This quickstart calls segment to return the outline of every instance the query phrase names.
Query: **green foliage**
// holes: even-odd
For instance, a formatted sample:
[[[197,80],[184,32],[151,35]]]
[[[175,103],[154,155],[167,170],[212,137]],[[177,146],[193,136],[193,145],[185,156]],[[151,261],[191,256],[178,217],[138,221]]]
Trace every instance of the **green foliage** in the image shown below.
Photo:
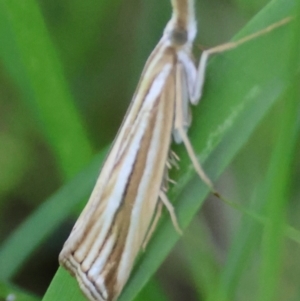
[[[11,43],[3,43],[2,56],[5,64],[20,87],[22,91],[40,120],[40,125],[46,136],[57,158],[59,165],[66,177],[71,177],[83,167],[91,157],[92,153],[91,147],[79,116],[69,91],[63,74],[62,67],[57,54],[52,44],[44,22],[43,18],[35,1],[28,1],[22,5],[17,1],[6,1],[1,3],[2,36],[7,37],[11,35],[15,38],[9,42]],[[74,150],[79,150],[79,152],[74,152]]]

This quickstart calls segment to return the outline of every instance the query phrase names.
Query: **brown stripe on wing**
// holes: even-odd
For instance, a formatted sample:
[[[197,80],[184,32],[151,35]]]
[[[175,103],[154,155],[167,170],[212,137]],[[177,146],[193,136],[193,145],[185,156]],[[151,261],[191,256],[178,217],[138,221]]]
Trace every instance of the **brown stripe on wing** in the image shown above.
[[[118,233],[117,238],[118,242],[107,262],[107,267],[102,271],[105,275],[106,285],[108,290],[113,296],[119,294],[123,287],[131,271],[135,259],[139,252],[147,232],[150,226],[155,210],[159,192],[164,175],[165,169],[165,164],[168,154],[170,139],[170,134],[173,121],[174,99],[174,82],[175,84],[174,72],[171,73],[166,82],[164,89],[151,113],[151,119],[145,132],[132,172],[121,207],[115,218],[113,232]],[[143,200],[142,213],[140,216],[140,226],[136,230],[135,240],[132,247],[129,259],[131,262],[127,263],[129,267],[125,281],[118,282],[117,276],[119,271],[119,265],[124,254],[129,227],[131,222],[132,210],[135,204],[141,179],[143,178],[146,169],[147,159],[149,155],[149,149],[153,140],[154,129],[157,129],[156,124],[160,117],[160,126],[159,131],[160,135],[157,136],[155,143],[160,142],[158,146],[159,151],[153,164],[149,178],[149,185],[145,194],[147,199]]]
[[[120,131],[125,124],[130,125],[134,124],[145,99],[146,95],[148,94],[154,80],[161,71],[163,66],[168,63],[173,63],[174,52],[174,48],[166,45],[161,40],[154,49],[150,55],[144,67],[139,81],[133,97],[129,107],[126,113],[119,131],[118,136]],[[130,133],[130,127],[128,126],[126,130],[122,136],[122,143],[126,143],[127,138]]]
[[[138,227],[134,229],[135,233],[131,251],[129,258],[125,258],[125,252],[122,252],[123,259],[127,262],[131,259],[131,262],[127,264],[129,268],[120,272],[124,273],[123,277],[118,284],[117,291],[119,293],[123,287],[130,273],[136,257],[146,236],[147,232],[150,227],[156,207],[158,199],[158,195],[165,175],[165,164],[167,159],[171,137],[171,131],[173,124],[175,93],[174,88],[175,82],[173,69],[166,82],[156,107],[154,108],[157,112],[153,114],[153,121],[156,123],[149,127],[149,130],[146,135],[151,135],[151,143],[145,144],[145,150],[141,150],[141,155],[140,160],[136,163],[142,165],[137,168],[143,171],[142,175],[137,173],[132,175],[131,183],[139,182],[139,184],[144,177],[147,177],[148,184],[144,192],[144,196],[140,212],[137,218],[139,218]],[[149,148],[154,147],[155,144],[157,148],[155,159],[151,158],[151,164],[146,164],[147,158],[143,157],[146,153],[148,158],[150,152]],[[158,131],[158,135],[154,138],[154,129]],[[149,174],[144,174],[147,169]],[[145,140],[150,138],[145,136]]]
[[[117,283],[117,277],[120,261],[125,248],[128,231],[131,221],[131,216],[132,210],[135,204],[137,194],[140,183],[145,167],[147,156],[147,151],[149,147],[155,121],[157,114],[153,114],[141,143],[141,148],[140,148],[134,165],[132,171],[123,199],[122,204],[117,213],[113,225],[114,225],[112,230],[114,233],[118,233],[117,238],[118,242],[111,255],[108,261],[108,266],[104,269],[108,271],[105,277],[108,291],[111,292],[112,296],[119,294],[125,283]],[[132,264],[140,248],[139,245],[132,249],[137,250],[132,255]],[[113,267],[109,266],[109,261],[114,263]]]

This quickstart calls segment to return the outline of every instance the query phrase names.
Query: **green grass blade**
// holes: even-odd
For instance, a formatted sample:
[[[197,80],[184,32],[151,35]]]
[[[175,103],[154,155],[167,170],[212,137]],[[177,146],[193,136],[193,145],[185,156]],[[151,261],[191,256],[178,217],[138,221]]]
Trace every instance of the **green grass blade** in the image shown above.
[[[251,218],[251,216],[245,216],[243,221],[239,227],[238,232],[229,252],[227,260],[220,275],[220,282],[216,290],[211,295],[209,300],[217,301],[231,300],[235,299],[237,291],[244,273],[245,268],[249,266],[249,262],[252,258],[254,248],[257,248],[259,240],[261,237],[261,227],[269,224],[269,219],[265,215],[264,209],[265,209],[267,200],[263,189],[261,184],[261,192],[255,197],[256,201],[250,212],[254,212],[262,218],[263,223],[257,223],[256,219]],[[261,281],[262,289],[265,293],[275,291],[273,280],[274,281],[275,274],[273,270],[269,275],[270,285],[267,285],[267,276]],[[299,243],[299,231],[286,226],[281,229],[287,237]],[[276,262],[271,264],[272,255],[268,258],[267,262],[270,269],[276,266]],[[296,123],[290,129],[290,134],[294,133],[296,128]],[[273,169],[270,173],[273,182],[276,175]],[[297,65],[300,59],[295,59],[293,65]],[[277,250],[274,245],[268,250]],[[278,187],[287,184],[282,181]],[[270,201],[274,206],[274,199],[270,199]],[[260,300],[266,300],[266,295]],[[295,107],[293,112],[298,112]],[[284,156],[288,156],[286,152],[284,152]],[[280,121],[283,116],[279,115]],[[290,57],[287,52],[286,57]],[[290,142],[295,142],[294,138]],[[297,51],[295,48],[294,52],[299,53]],[[290,139],[290,135],[286,138]],[[274,181],[272,185],[274,187]]]
[[[13,0],[13,1],[0,1],[0,39],[7,42],[2,44],[0,53],[6,67],[22,90],[24,96],[37,116],[47,140],[51,146],[58,162],[58,166],[62,171],[65,177],[69,178],[81,169],[91,158],[92,152],[92,148],[78,112],[75,107],[66,82],[61,64],[55,49],[52,43],[42,16],[36,1],[30,0],[23,3]]]
[[[271,188],[267,197],[269,201],[267,207],[267,214],[269,218],[265,228],[263,236],[262,263],[260,279],[260,294],[258,300],[263,301],[267,301],[274,300],[279,292],[278,284],[280,275],[280,271],[284,232],[285,228],[286,208],[289,193],[288,189],[290,180],[291,166],[296,141],[295,137],[297,125],[297,120],[299,108],[298,102],[299,98],[288,96],[292,99],[286,99],[285,106],[287,107],[283,110],[282,119],[282,127],[278,143],[274,151],[269,174],[269,183]]]
[[[283,238],[284,234],[288,201],[291,194],[290,188],[291,186],[291,176],[293,168],[293,160],[296,155],[295,151],[298,135],[298,117],[300,108],[299,101],[300,97],[299,84],[300,76],[291,79],[291,89],[287,94],[281,107],[280,116],[281,121],[278,126],[278,140],[276,144],[271,158],[271,162],[267,180],[267,215],[269,219],[264,230],[262,245],[262,262],[260,276],[260,293],[258,297],[258,301],[268,301],[285,298],[285,294],[281,292],[281,288],[278,286],[280,277],[283,251]],[[295,64],[300,60],[300,40],[299,35],[295,35],[290,38],[295,45],[287,55],[290,58],[289,65],[292,70]],[[300,29],[300,20],[297,19],[293,24],[296,29]],[[298,4],[298,12],[300,12],[300,4]]]

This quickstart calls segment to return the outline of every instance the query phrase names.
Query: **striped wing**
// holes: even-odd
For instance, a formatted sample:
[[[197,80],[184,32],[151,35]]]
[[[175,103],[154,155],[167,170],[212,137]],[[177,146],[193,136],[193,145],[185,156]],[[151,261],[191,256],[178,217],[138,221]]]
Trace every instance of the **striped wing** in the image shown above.
[[[156,210],[158,195],[165,175],[165,165],[168,155],[174,118],[176,74],[176,53],[172,48],[165,48],[159,43],[147,62],[140,82],[130,107],[112,148],[107,158],[88,203],[75,225],[59,257],[60,263],[76,276],[82,290],[90,300],[114,300],[120,293],[130,274],[136,257],[144,240]]]

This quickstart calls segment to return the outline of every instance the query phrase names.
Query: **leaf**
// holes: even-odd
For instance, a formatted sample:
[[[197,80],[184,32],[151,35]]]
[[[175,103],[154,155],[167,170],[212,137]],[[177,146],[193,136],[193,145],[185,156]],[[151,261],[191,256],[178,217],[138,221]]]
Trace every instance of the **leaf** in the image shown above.
[[[32,110],[41,126],[46,138],[52,149],[58,162],[59,167],[63,173],[64,177],[69,178],[73,176],[77,172],[90,160],[93,152],[86,132],[80,116],[75,106],[65,78],[62,67],[55,49],[52,43],[41,13],[37,4],[34,0],[29,0],[23,3],[12,1],[0,1],[0,34],[1,40],[6,41],[2,46],[0,52],[6,67],[23,92],[25,99]]]

